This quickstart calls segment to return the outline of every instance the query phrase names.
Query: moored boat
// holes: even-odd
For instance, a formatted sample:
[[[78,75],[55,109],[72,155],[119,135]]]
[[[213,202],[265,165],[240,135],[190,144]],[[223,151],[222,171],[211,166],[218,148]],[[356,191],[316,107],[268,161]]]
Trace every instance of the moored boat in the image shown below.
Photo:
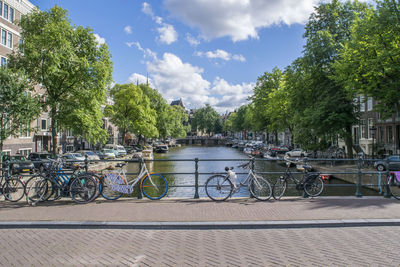
[[[159,144],[161,145],[156,146],[154,150],[155,153],[167,153],[169,149],[168,150],[168,146],[164,144]]]

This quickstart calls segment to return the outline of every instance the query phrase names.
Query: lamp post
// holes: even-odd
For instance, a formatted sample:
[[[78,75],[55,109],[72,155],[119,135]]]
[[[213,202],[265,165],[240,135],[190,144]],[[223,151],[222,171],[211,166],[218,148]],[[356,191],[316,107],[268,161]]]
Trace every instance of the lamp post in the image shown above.
[[[370,129],[370,130],[372,137],[372,157],[374,160],[375,144],[375,135],[377,128],[373,126]]]

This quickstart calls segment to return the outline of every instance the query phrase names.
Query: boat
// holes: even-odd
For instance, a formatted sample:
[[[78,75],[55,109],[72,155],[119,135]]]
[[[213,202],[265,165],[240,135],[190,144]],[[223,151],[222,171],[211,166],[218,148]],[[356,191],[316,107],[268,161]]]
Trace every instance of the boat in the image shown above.
[[[263,154],[264,158],[268,159],[272,161],[275,161],[280,159],[275,151],[269,151]]]
[[[263,153],[259,150],[253,150],[251,153],[252,156],[258,158],[262,158],[263,157]]]
[[[154,150],[155,153],[167,153],[169,149],[168,150],[168,146],[164,144],[159,144],[161,145],[156,146]]]
[[[300,164],[296,164],[296,170],[300,172],[305,172],[306,170],[308,171],[312,171],[312,169],[313,169],[311,165],[302,163],[298,163]]]
[[[148,160],[152,160],[154,159],[153,155],[153,151],[149,149],[145,149],[147,150],[143,150],[142,153],[142,158]]]
[[[252,148],[248,147],[244,147],[243,152],[246,154],[251,154],[253,150]]]

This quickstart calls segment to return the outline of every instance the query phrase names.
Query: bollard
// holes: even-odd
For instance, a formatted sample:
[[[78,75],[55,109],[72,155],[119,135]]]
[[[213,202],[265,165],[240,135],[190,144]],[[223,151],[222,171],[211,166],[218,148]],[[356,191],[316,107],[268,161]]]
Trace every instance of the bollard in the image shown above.
[[[389,157],[387,157],[386,160],[386,170],[385,175],[386,173],[386,179],[384,179],[385,183],[385,189],[384,198],[391,198],[392,195],[390,191],[389,184],[389,177],[390,179],[389,174],[390,174],[389,167]]]
[[[88,157],[85,153],[85,162],[84,160],[85,166],[85,171],[87,174],[88,170]]]
[[[356,189],[357,187],[355,196],[358,197],[362,197],[361,188],[362,173],[361,169],[363,161],[362,157],[362,153],[359,153],[358,162],[358,174],[356,187]]]
[[[199,188],[198,179],[199,179],[198,166],[199,159],[197,158],[195,158],[195,192],[194,199],[199,199],[199,193],[198,186]]]
[[[141,191],[141,182],[143,181],[140,181],[139,184],[138,189],[139,187],[138,193],[137,199],[138,197],[138,199],[142,199],[143,197]],[[140,173],[142,166],[142,164],[146,164],[144,162],[144,160],[141,156],[138,163],[139,165],[139,173]]]
[[[309,198],[309,196],[304,189],[305,184],[303,184],[303,198]],[[308,158],[306,157],[302,160],[304,161],[304,165],[307,165]],[[305,168],[304,172],[306,173],[304,174],[305,176],[307,172]]]

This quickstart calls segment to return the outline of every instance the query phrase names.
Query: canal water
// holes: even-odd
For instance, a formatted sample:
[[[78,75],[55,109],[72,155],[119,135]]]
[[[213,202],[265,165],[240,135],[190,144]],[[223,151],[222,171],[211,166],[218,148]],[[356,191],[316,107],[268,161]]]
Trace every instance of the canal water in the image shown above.
[[[233,167],[240,181],[244,181],[247,176],[248,170],[239,168],[237,166],[246,162],[250,158],[238,149],[224,146],[184,146],[171,148],[168,153],[154,153],[154,159],[164,160],[146,163],[150,172],[162,173],[168,182],[169,188],[167,196],[174,197],[193,198],[195,193],[194,184],[195,186],[195,158],[199,159],[198,165],[199,179],[199,197],[207,197],[204,189],[204,185],[208,177],[215,173],[224,173],[225,166]],[[340,180],[332,179],[326,186],[322,195],[331,196],[354,196],[356,191],[355,185]],[[282,163],[270,161],[261,161],[255,160],[255,172],[269,172],[266,175],[272,186],[276,179],[285,171],[285,167]],[[296,190],[293,186],[289,186],[285,196],[300,196],[304,193]],[[244,187],[232,197],[249,197],[249,192],[247,186]],[[137,173],[139,168],[137,163],[130,163],[127,168],[128,173]],[[363,188],[362,195],[378,195],[377,191]],[[294,168],[290,171],[296,172]],[[301,177],[299,173],[296,177]]]

